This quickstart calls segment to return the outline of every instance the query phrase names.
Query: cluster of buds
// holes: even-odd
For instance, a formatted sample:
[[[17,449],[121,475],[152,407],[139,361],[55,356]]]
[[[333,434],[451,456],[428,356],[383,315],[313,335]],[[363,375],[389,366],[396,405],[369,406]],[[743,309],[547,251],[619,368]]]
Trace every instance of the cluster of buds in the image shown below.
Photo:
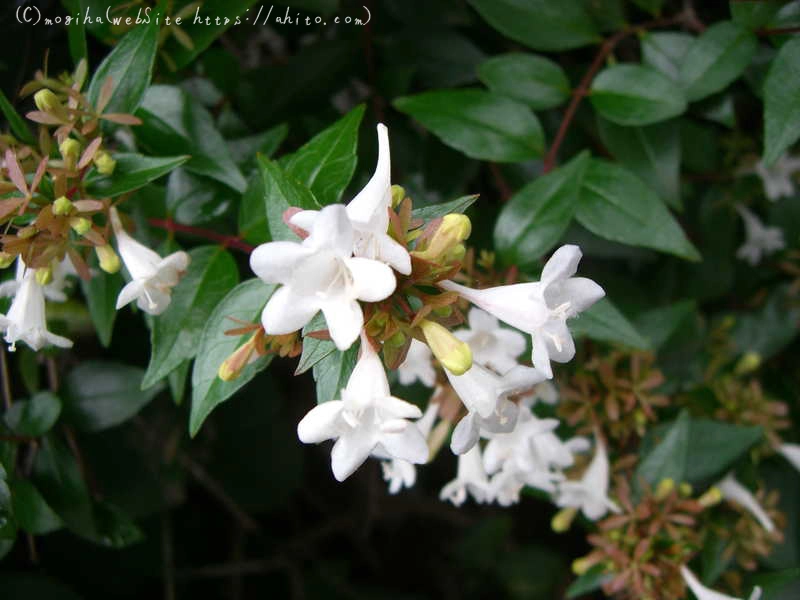
[[[105,81],[94,105],[82,91],[87,75],[86,61],[82,61],[73,74],[54,79],[41,73],[21,90],[22,96],[32,94],[36,109],[26,116],[39,125],[39,136],[19,134],[24,140],[6,134],[0,138],[0,149],[3,153],[0,189],[6,196],[0,203],[0,225],[4,226],[0,240],[0,268],[6,268],[17,262],[16,278],[0,286],[0,295],[14,296],[10,310],[0,317],[0,325],[12,350],[20,340],[36,351],[49,344],[68,348],[72,342],[47,330],[44,300],[65,301],[66,275],[75,274],[88,281],[95,273],[89,264],[91,254],[95,254],[98,267],[109,274],[119,271],[123,262],[132,280],[120,293],[118,308],[136,299],[143,310],[158,315],[169,303],[171,290],[188,266],[188,254],[180,252],[164,259],[128,235],[109,197],[93,197],[88,180],[113,175],[117,164],[106,145],[102,122],[116,125],[137,125],[141,121],[132,115],[104,112],[112,97],[114,85],[110,78]],[[119,255],[111,243],[112,235],[116,238]]]

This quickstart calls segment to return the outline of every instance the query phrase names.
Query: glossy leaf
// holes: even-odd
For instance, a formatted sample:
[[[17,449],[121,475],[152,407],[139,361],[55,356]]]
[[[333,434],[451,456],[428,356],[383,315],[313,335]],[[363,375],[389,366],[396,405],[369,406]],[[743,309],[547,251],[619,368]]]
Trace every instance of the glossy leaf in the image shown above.
[[[12,503],[14,516],[20,528],[29,533],[36,535],[43,535],[56,530],[63,526],[62,521],[47,503],[37,489],[30,481],[22,479],[14,482],[12,488]]]
[[[35,139],[24,119],[19,115],[3,91],[0,89],[0,109],[5,117],[13,134],[21,141],[28,144],[35,144]]]
[[[650,345],[646,339],[638,332],[634,326],[616,307],[608,298],[603,298],[576,318],[568,321],[569,328],[575,336],[585,336],[595,340],[614,343],[637,349],[649,349]]]
[[[764,86],[764,121],[765,125],[764,152],[764,159],[767,164],[773,164],[778,160],[788,147],[795,143],[800,136],[800,75],[800,38],[794,38],[782,46],[770,67]]]
[[[259,167],[261,172],[264,189],[263,195],[265,213],[270,235],[273,240],[287,240],[298,241],[298,237],[283,221],[284,212],[291,207],[297,207],[312,210],[317,210],[321,207],[311,191],[295,179],[286,174],[276,163],[267,159],[259,158]]]
[[[412,212],[413,218],[422,220],[426,222],[452,213],[463,213],[478,199],[478,195],[467,195],[451,201],[415,209]]]
[[[117,163],[113,173],[106,176],[101,175],[95,171],[87,179],[87,192],[94,197],[115,197],[140,188],[166,174],[189,160],[190,156],[153,157],[130,153],[120,153],[112,156]]]
[[[124,285],[124,281],[121,274],[108,274],[98,268],[89,281],[81,280],[81,286],[97,336],[102,345],[107,348],[111,342],[114,324],[117,314],[116,303],[119,293]]]
[[[689,455],[690,418],[688,412],[683,410],[677,419],[664,429],[658,437],[658,442],[650,448],[649,452],[643,454],[636,470],[634,482],[638,486],[642,480],[654,488],[664,479],[671,479],[677,483],[686,481],[687,466]],[[692,455],[693,459],[698,460],[698,456]]]
[[[673,80],[678,80],[681,66],[688,50],[695,38],[689,34],[680,32],[667,31],[665,32],[648,32],[642,38],[641,43],[643,64],[655,69]]]
[[[8,427],[17,435],[32,437],[38,437],[44,434],[52,428],[60,416],[62,408],[61,399],[49,392],[40,392],[29,399],[16,401],[3,413],[3,419]]]
[[[270,241],[271,237],[267,221],[264,178],[261,173],[255,171],[248,180],[248,185],[239,205],[238,220],[238,228],[240,236],[250,243],[256,245]]]
[[[313,365],[313,375],[316,382],[316,390],[317,402],[321,403],[340,398],[341,390],[346,386],[357,360],[359,348],[359,344],[354,344],[351,348],[344,352],[336,350]]]
[[[488,86],[491,91],[499,95],[505,96],[526,104],[535,110],[553,108],[565,102],[570,96],[570,84],[564,72],[558,64],[547,58],[530,54],[511,53],[492,57],[478,66],[478,75],[482,82]]]
[[[309,323],[305,325],[302,331],[303,339],[303,347],[300,359],[297,367],[295,371],[295,375],[300,375],[315,366],[316,364],[330,355],[336,350],[335,344],[330,340],[319,339],[314,337],[308,336],[308,333],[326,330],[328,329],[324,316],[321,312],[316,314]]]

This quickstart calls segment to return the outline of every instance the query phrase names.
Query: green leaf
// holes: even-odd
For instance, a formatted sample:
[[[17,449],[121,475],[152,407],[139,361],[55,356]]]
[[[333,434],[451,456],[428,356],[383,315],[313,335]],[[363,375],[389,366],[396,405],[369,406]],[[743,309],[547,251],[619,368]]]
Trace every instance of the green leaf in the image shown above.
[[[478,66],[478,78],[496,94],[508,97],[528,105],[535,110],[554,108],[569,99],[571,90],[569,81],[560,66],[551,60],[537,55],[517,53],[510,53],[490,58]]]
[[[321,312],[316,314],[309,323],[305,325],[302,331],[303,340],[302,345],[302,353],[297,367],[295,371],[295,375],[299,375],[314,367],[317,363],[330,355],[336,350],[336,346],[332,341],[319,339],[306,335],[311,332],[320,331],[328,329],[324,316]]]
[[[505,205],[501,211],[494,229],[494,242],[500,258],[505,264],[518,266],[524,270],[536,267],[541,256],[552,248],[562,236],[572,220],[579,198],[583,177],[589,162],[589,152],[583,152],[567,164],[546,175],[539,177],[516,193]]]
[[[683,410],[675,421],[665,427],[658,443],[651,447],[648,453],[642,452],[642,457],[634,477],[634,485],[638,488],[641,484],[642,480],[654,488],[664,479],[672,479],[676,484],[686,481],[687,464],[689,456],[690,419],[687,411]],[[699,462],[702,457],[692,454],[693,462]],[[703,456],[703,461],[711,457]]]
[[[188,270],[181,281],[174,289],[170,305],[163,314],[155,318],[151,332],[152,351],[147,371],[142,382],[142,389],[146,389],[164,378],[184,361],[196,355],[203,330],[210,315],[218,303],[238,282],[238,270],[235,262],[228,252],[217,246],[206,246],[193,249],[189,253],[191,260]]]
[[[117,314],[116,303],[118,295],[124,284],[121,274],[108,274],[98,268],[89,281],[81,280],[81,287],[86,300],[90,315],[98,337],[103,347],[108,348],[111,342],[114,324]]]
[[[786,3],[782,0],[730,0],[729,7],[733,21],[750,29],[755,30],[768,25],[775,16]]]
[[[24,120],[16,111],[2,90],[0,90],[0,109],[5,117],[11,129],[11,132],[21,141],[27,144],[35,144],[36,140]]]
[[[630,347],[638,349],[649,349],[650,345],[646,339],[641,336],[634,326],[616,307],[608,298],[603,298],[578,316],[568,322],[569,328],[575,336],[586,336],[595,340],[621,344]]]
[[[239,166],[247,165],[256,160],[256,154],[260,154],[266,157],[272,156],[277,150],[286,138],[289,129],[287,124],[282,123],[263,132],[248,136],[227,141],[230,152],[233,159]]]
[[[666,120],[681,114],[686,110],[686,100],[680,89],[667,77],[658,71],[642,65],[626,64],[619,64],[606,68],[600,72],[594,80],[590,92],[590,100],[595,108],[603,117],[620,125],[633,126],[643,126]]]
[[[182,404],[185,393],[188,375],[192,360],[186,360],[177,368],[168,375],[167,380],[171,395],[175,404],[180,405]]]
[[[603,565],[595,565],[571,583],[566,592],[566,599],[572,599],[581,597],[600,588],[604,583],[612,578],[612,574],[607,574]]]
[[[721,22],[713,25],[696,38],[684,56],[679,77],[689,101],[695,101],[722,90],[741,75],[756,53],[758,42],[754,33],[733,22]]]
[[[295,179],[287,175],[276,163],[265,158],[259,157],[259,164],[264,186],[263,196],[265,204],[266,220],[272,240],[298,240],[296,236],[283,221],[283,214],[289,207],[297,207],[312,210],[317,210],[321,207],[311,191]]]
[[[239,235],[248,242],[255,245],[265,243],[271,240],[270,232],[267,221],[264,178],[260,172],[254,172],[249,178],[247,188],[241,200],[238,215],[238,225]]]
[[[666,343],[670,338],[686,320],[695,314],[696,306],[695,301],[687,300],[649,310],[637,316],[634,323],[637,330],[648,340],[651,347],[656,350]]]
[[[114,197],[138,189],[173,170],[191,158],[187,156],[153,157],[130,153],[121,153],[113,156],[117,163],[113,173],[104,177],[94,170],[87,179],[87,192],[91,195],[97,197]]]
[[[664,0],[632,0],[635,4],[644,10],[655,16],[660,14],[661,8],[663,6]]]
[[[577,220],[585,227],[600,237],[626,244],[651,248],[672,254],[690,260],[699,260],[700,256],[696,248],[686,237],[679,225],[653,191],[630,172],[619,166],[597,159],[592,159],[586,171],[576,214]]]
[[[144,391],[141,389],[143,370],[137,367],[109,361],[90,360],[81,363],[67,374],[64,390],[64,418],[82,431],[98,431],[115,426],[133,417],[163,389],[162,385],[154,386]]]
[[[396,99],[393,105],[399,110],[413,117],[448,145],[475,159],[502,162],[518,162],[540,157],[544,150],[544,136],[538,119],[527,107],[510,99],[477,89],[459,89],[455,90],[438,90]]]
[[[239,377],[231,381],[222,381],[217,375],[219,367],[248,336],[226,336],[225,331],[239,327],[237,320],[247,322],[259,321],[264,307],[276,288],[274,285],[267,285],[258,279],[252,279],[236,286],[220,301],[207,320],[198,344],[198,351],[192,373],[192,403],[189,429],[191,436],[195,436],[205,420],[214,408],[229,398],[270,363],[272,355],[258,358],[255,362],[245,367]]]
[[[228,187],[206,177],[193,174],[180,167],[171,173],[167,185],[166,201],[167,211],[172,214],[177,222],[189,225],[201,225],[220,218],[229,213],[231,208],[238,201],[239,195]]]
[[[451,201],[423,207],[412,210],[412,217],[415,219],[420,219],[426,222],[445,215],[455,213],[462,214],[478,199],[478,195],[466,195]]]
[[[113,82],[113,89],[110,100],[104,112],[109,113],[132,113],[136,110],[143,98],[152,76],[153,65],[157,49],[159,28],[153,18],[150,23],[133,27],[117,44],[97,68],[88,87],[87,95],[91,103],[96,106],[101,90],[109,76]]]
[[[55,531],[63,526],[63,522],[47,503],[37,489],[30,481],[22,479],[14,482],[12,486],[12,501],[14,516],[20,528],[29,533],[36,535],[43,535]]]
[[[62,406],[61,399],[49,392],[40,392],[28,400],[21,400],[13,403],[3,416],[5,423],[15,434],[32,437],[39,437],[51,429],[61,414]]]
[[[765,127],[764,150],[764,161],[770,166],[778,160],[788,147],[795,143],[800,135],[800,38],[795,37],[783,45],[771,65],[764,86],[764,119]]]
[[[156,85],[148,88],[140,107],[135,114],[143,120],[142,125],[132,128],[137,140],[154,155],[185,154],[192,155],[185,168],[200,175],[204,175],[220,182],[239,192],[244,192],[247,182],[234,162],[226,143],[214,124],[213,119],[206,109],[179,88],[165,85]]]
[[[356,154],[359,128],[364,112],[364,105],[359,105],[335,123],[318,134],[293,154],[282,161],[286,174],[309,188],[322,206],[339,202],[344,191],[351,179],[357,163]]]
[[[767,359],[777,354],[795,339],[800,331],[800,309],[790,288],[786,284],[773,288],[763,307],[755,311],[735,313],[735,325],[730,335],[738,352],[753,352],[759,354],[762,359]]]
[[[671,32],[664,32],[646,33],[641,39],[642,63],[659,71],[671,79],[677,81],[679,77],[680,70],[684,57],[695,38],[689,34],[669,31]]]
[[[595,43],[601,40],[592,21],[578,0],[566,0],[556,3],[546,0],[468,0],[469,4],[493,27],[508,37],[533,49],[544,51],[556,51],[567,50]]]
[[[341,390],[346,386],[357,360],[359,346],[355,344],[344,352],[336,350],[319,361],[313,367],[313,374],[316,384],[317,402],[321,403],[333,400],[339,397]]]
[[[673,208],[680,209],[682,205],[680,194],[680,169],[681,151],[679,129],[675,122],[666,122],[643,127],[622,127],[598,117],[598,128],[602,141],[620,163],[640,178],[657,192],[662,199]]]

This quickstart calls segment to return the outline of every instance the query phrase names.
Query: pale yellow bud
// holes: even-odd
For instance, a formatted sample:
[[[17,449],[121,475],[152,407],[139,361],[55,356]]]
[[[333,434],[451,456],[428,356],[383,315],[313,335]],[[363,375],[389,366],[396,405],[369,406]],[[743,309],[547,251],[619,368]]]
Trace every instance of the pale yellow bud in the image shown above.
[[[407,339],[406,335],[402,332],[398,331],[385,342],[391,346],[400,347],[404,345]]]
[[[243,369],[257,357],[256,350],[256,336],[253,336],[244,344],[233,352],[220,366],[218,370],[218,377],[224,381],[231,381],[239,377]]]
[[[30,225],[17,230],[17,237],[21,239],[27,239],[36,235],[37,231],[36,226]]]
[[[52,282],[53,276],[52,267],[47,267],[43,268],[36,269],[35,274],[35,279],[40,285],[44,286]]]
[[[449,257],[450,251],[462,257],[465,251],[461,243],[471,235],[471,222],[467,216],[460,214],[448,214],[443,217],[439,226],[433,234],[427,246],[423,250],[411,252],[417,257],[428,261],[435,262],[443,257]],[[460,244],[462,248],[458,248]]]
[[[81,146],[79,142],[71,138],[66,138],[59,146],[59,151],[64,160],[71,164],[77,160],[81,152]]]
[[[90,219],[82,217],[72,217],[69,221],[70,226],[76,234],[83,236],[91,229],[92,223]]]
[[[118,272],[121,266],[119,257],[112,247],[108,244],[101,246],[96,246],[95,249],[99,262],[100,268],[105,272],[111,274]]]
[[[701,505],[706,508],[713,506],[721,502],[723,497],[721,491],[716,487],[711,487],[708,491],[703,494],[698,500]]]
[[[591,563],[587,558],[583,557],[584,558],[579,558],[573,561],[572,566],[572,570],[575,575],[580,576],[586,573],[591,567]]]
[[[36,106],[40,111],[51,114],[62,114],[64,110],[62,104],[54,93],[50,90],[46,89],[42,89],[34,94],[34,101]]]
[[[675,481],[670,478],[665,478],[660,481],[656,489],[655,494],[655,498],[660,501],[662,501],[668,497],[672,492],[675,488]]]
[[[471,221],[465,214],[449,214],[444,216],[440,228],[442,235],[446,235],[455,239],[459,242],[466,240],[471,235]]]
[[[472,367],[472,353],[468,344],[455,337],[451,332],[441,325],[435,322],[427,320],[422,320],[420,327],[433,354],[445,368],[455,375],[461,375]]]
[[[735,369],[736,374],[743,375],[748,374],[758,369],[762,362],[762,358],[760,354],[756,352],[748,352],[741,356],[741,357],[737,363]]]
[[[0,251],[0,269],[6,268],[12,264],[15,260],[15,256],[9,253]]]
[[[687,482],[682,482],[679,487],[679,492],[682,496],[687,498],[691,496],[693,492],[693,487]]]
[[[552,530],[558,533],[562,533],[568,530],[577,514],[577,509],[573,507],[568,507],[559,511],[553,518],[551,522]]]
[[[404,188],[398,185],[391,185],[391,204],[393,208],[397,207],[405,198],[405,192]]]
[[[55,200],[53,206],[53,214],[61,216],[67,215],[71,212],[73,208],[73,204],[66,196],[61,196]]]
[[[105,151],[99,151],[94,158],[94,163],[99,173],[105,175],[109,175],[113,173],[117,162]]]

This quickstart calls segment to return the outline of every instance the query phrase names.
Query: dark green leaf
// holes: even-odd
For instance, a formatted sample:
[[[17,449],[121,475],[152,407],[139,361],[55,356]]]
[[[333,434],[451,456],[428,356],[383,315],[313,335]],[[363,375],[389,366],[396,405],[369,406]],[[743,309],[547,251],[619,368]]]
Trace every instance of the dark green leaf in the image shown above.
[[[12,486],[12,497],[14,516],[20,528],[29,533],[36,535],[43,535],[59,529],[63,525],[61,520],[50,507],[33,484],[26,480],[16,480]]]
[[[255,245],[267,242],[271,240],[270,232],[267,223],[266,204],[264,178],[260,172],[254,172],[249,178],[247,188],[241,200],[238,215],[238,228],[240,236],[250,243]]]
[[[144,391],[140,390],[144,371],[137,367],[106,361],[85,361],[70,371],[65,380],[64,397],[64,413],[65,419],[80,429],[86,431],[97,431],[118,425],[134,416],[162,390],[163,386],[154,386]]]
[[[638,349],[647,349],[651,346],[640,334],[627,318],[608,299],[604,298],[572,320],[568,322],[571,331],[577,336],[586,336],[592,339],[619,344]]]
[[[741,352],[753,352],[759,354],[762,359],[770,358],[779,352],[794,339],[800,331],[800,309],[795,300],[793,294],[787,286],[783,285],[773,289],[762,308],[755,311],[739,313],[735,315],[735,323],[731,336],[737,350]]]
[[[584,176],[581,196],[576,213],[577,220],[585,227],[597,235],[613,241],[631,245],[647,247],[673,254],[689,260],[699,260],[700,256],[693,244],[688,240],[678,224],[654,192],[630,172],[616,165],[592,158]]]
[[[167,379],[171,395],[176,405],[181,405],[185,394],[188,375],[192,362],[191,360],[186,360],[177,368],[168,375]]]
[[[419,208],[412,211],[413,218],[422,220],[426,222],[445,215],[455,213],[463,213],[478,199],[478,195],[467,195],[451,201],[429,206]]]
[[[87,95],[92,105],[96,105],[102,88],[109,76],[113,82],[113,89],[110,101],[104,111],[108,113],[133,113],[139,105],[151,80],[153,65],[157,49],[159,28],[153,18],[150,23],[133,27],[117,44],[98,67],[93,76],[88,88]]]
[[[87,179],[87,192],[91,195],[97,197],[114,197],[135,190],[168,173],[190,159],[190,156],[153,157],[130,153],[123,153],[112,156],[117,162],[114,172],[106,177],[94,171]]]
[[[164,378],[184,361],[196,355],[204,327],[217,304],[238,283],[238,270],[235,262],[228,252],[217,246],[206,246],[193,249],[190,253],[191,261],[187,272],[181,281],[174,289],[171,304],[163,314],[155,318],[151,333],[152,352],[147,371],[142,382],[142,388],[145,389]]]
[[[671,337],[684,321],[694,315],[696,308],[695,302],[688,300],[649,310],[637,316],[635,323],[637,330],[649,341],[652,348],[657,350]]]
[[[605,573],[604,565],[595,565],[570,584],[566,591],[566,598],[572,599],[581,597],[600,588],[605,583],[612,578],[612,575]]]
[[[552,172],[536,179],[518,192],[507,202],[500,213],[494,229],[494,242],[500,258],[506,264],[519,266],[523,270],[537,266],[540,257],[551,249],[565,232],[573,217],[579,198],[583,177],[589,161],[588,152],[584,152],[567,164]]]
[[[468,0],[487,22],[506,36],[536,50],[549,51],[567,50],[598,42],[600,38],[592,21],[578,0],[566,0],[556,3],[546,0]]]
[[[285,139],[288,133],[288,124],[282,123],[266,131],[252,135],[227,141],[228,146],[233,160],[240,166],[249,164],[255,161],[257,153],[266,157],[270,157],[274,154]]]
[[[299,207],[305,209],[315,210],[321,207],[312,192],[295,179],[287,175],[275,162],[259,157],[259,161],[264,187],[264,197],[266,217],[270,235],[273,240],[298,240],[296,236],[283,221],[283,214],[289,207]]]
[[[6,425],[15,433],[22,436],[39,437],[51,429],[61,414],[62,406],[61,399],[49,392],[40,392],[28,400],[21,400],[13,403],[3,416]]]
[[[663,5],[664,0],[633,0],[634,3],[644,10],[655,16],[659,14]]]
[[[686,482],[687,465],[689,453],[690,419],[688,413],[684,409],[675,421],[665,427],[659,442],[650,448],[649,452],[643,454],[635,474],[634,485],[639,486],[643,481],[653,487],[657,486],[662,479],[671,479],[676,483]],[[699,456],[692,454],[693,462],[699,462]]]
[[[542,156],[544,148],[544,137],[538,118],[526,107],[508,98],[477,89],[460,89],[456,90],[439,90],[395,99],[394,104],[397,109],[412,116],[430,130],[445,143],[472,158],[500,162],[518,162]]]
[[[756,443],[763,438],[764,432],[760,427],[740,425],[719,422],[708,419],[692,419],[690,427],[690,437],[688,445],[688,456],[693,459],[687,461],[686,470],[686,480],[693,483],[723,476],[728,469]]]
[[[756,37],[752,32],[733,22],[721,22],[713,25],[695,39],[684,56],[680,71],[680,81],[684,88],[688,101],[695,101],[722,90],[741,75],[754,56],[758,45]]]
[[[732,19],[739,24],[754,30],[758,29],[767,25],[786,3],[784,0],[730,0],[729,5]]]
[[[535,110],[554,108],[570,98],[570,84],[565,74],[559,65],[547,58],[530,54],[510,53],[493,57],[478,66],[478,75],[481,81],[489,87],[491,91],[499,95],[506,96],[526,104]]]
[[[192,155],[185,168],[198,174],[212,178],[239,192],[245,192],[246,181],[233,160],[224,139],[216,128],[209,112],[179,88],[165,85],[155,85],[148,89],[137,113],[144,123],[132,129],[138,141],[154,155],[187,154]]]
[[[672,207],[678,209],[682,206],[680,194],[680,179],[679,175],[681,152],[679,130],[675,122],[666,122],[644,127],[622,127],[599,117],[598,128],[602,141],[620,163],[648,184],[665,201]]]
[[[320,312],[302,329],[303,341],[302,353],[297,367],[295,371],[295,375],[301,374],[307,371],[336,350],[335,344],[329,340],[318,339],[307,335],[307,333],[328,330],[324,315]]]
[[[215,407],[229,398],[238,390],[269,364],[271,356],[261,357],[244,369],[238,378],[227,382],[220,379],[217,375],[219,367],[248,336],[226,336],[225,331],[239,327],[237,321],[252,322],[260,320],[263,309],[276,287],[272,285],[266,285],[258,279],[252,279],[236,286],[220,301],[208,319],[199,341],[197,354],[192,373],[192,403],[189,429],[192,436],[196,435],[204,421]]]
[[[124,284],[122,277],[119,273],[109,274],[98,268],[89,281],[81,280],[81,286],[98,338],[103,346],[107,348],[111,341],[115,319],[117,314],[116,303],[118,295]]]
[[[35,144],[36,141],[24,120],[16,111],[2,90],[0,90],[0,109],[5,117],[11,129],[11,132],[21,141],[28,144]]]
[[[337,350],[316,363],[313,367],[313,375],[316,382],[317,402],[320,403],[330,401],[340,397],[340,393],[347,383],[357,360],[359,346],[355,343],[351,348],[343,352]]]
[[[285,173],[309,188],[322,206],[339,202],[344,191],[351,179],[357,162],[356,154],[359,128],[364,112],[364,105],[360,105],[351,111],[341,119],[318,134],[283,162]]]
[[[678,80],[681,66],[685,55],[695,38],[689,34],[678,32],[669,31],[665,32],[646,33],[642,38],[641,43],[643,64],[655,69],[673,80]]]
[[[788,147],[795,143],[800,135],[800,38],[795,37],[781,47],[770,68],[764,86],[764,118],[765,128],[764,151],[764,160],[769,166],[778,160]]]
[[[603,117],[620,125],[635,126],[648,125],[674,117],[684,112],[686,108],[686,100],[680,89],[669,78],[657,71],[645,66],[630,64],[619,64],[605,69],[599,73],[593,82],[590,94],[590,99],[594,107]]]
[[[222,217],[227,214],[238,199],[239,195],[228,187],[206,177],[189,173],[184,167],[171,172],[167,186],[166,203],[168,212],[172,214],[177,222],[189,225],[201,225]]]

